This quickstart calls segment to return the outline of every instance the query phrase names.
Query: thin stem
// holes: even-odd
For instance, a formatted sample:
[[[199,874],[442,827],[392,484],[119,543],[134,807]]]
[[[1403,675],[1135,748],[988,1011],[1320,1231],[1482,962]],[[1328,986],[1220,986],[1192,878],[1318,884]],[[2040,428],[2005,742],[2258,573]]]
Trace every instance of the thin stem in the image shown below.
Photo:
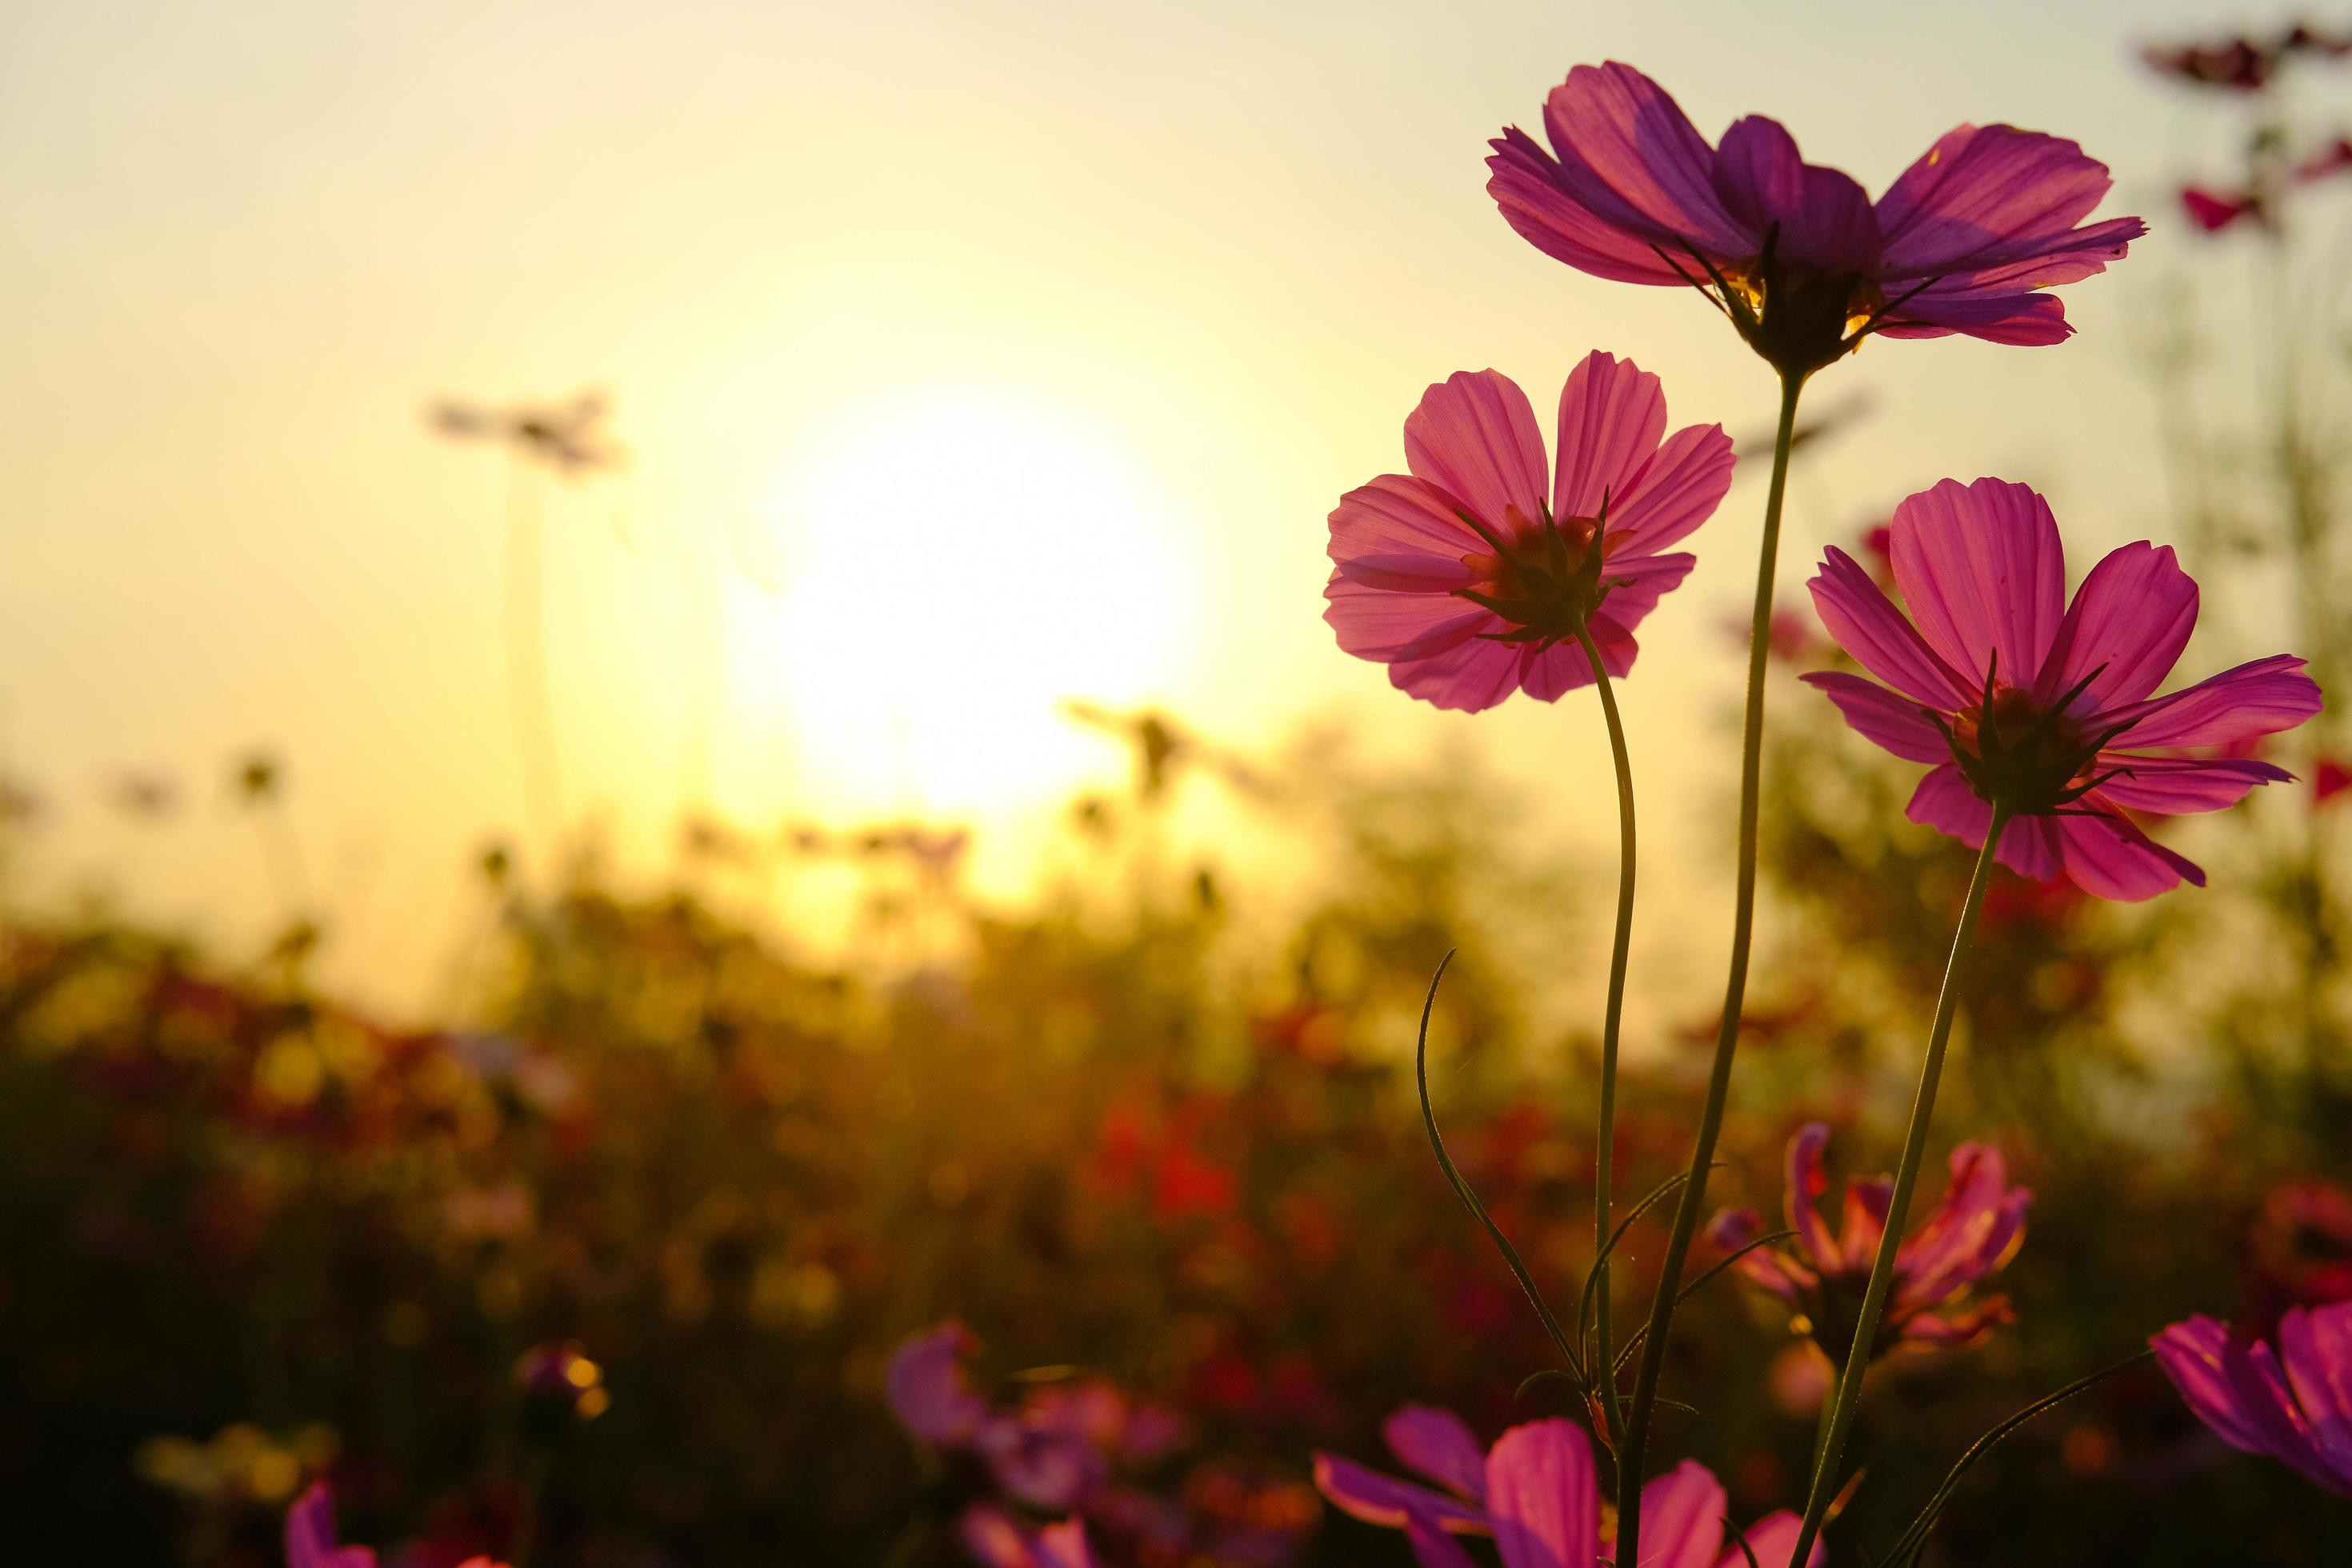
[[[1967,958],[2010,812],[1996,806],[1976,864],[1948,962],[1899,1163],[1846,1364],[1835,1388],[1831,1417],[1816,1458],[1806,1510],[1791,1562],[1804,1562],[1836,1489],[1836,1476],[1890,1289],[1927,1138]]]
[[[1617,1561],[1638,1563],[1642,1477],[1648,1429],[1685,1260],[1704,1206],[1706,1182],[1721,1129],[1741,1018],[1752,934],[1760,788],[1760,760],[1776,561],[1789,467],[1802,376],[1784,375],[1756,583],[1743,733],[1741,787],[1732,947],[1726,995],[1696,1144],[1665,1249],[1628,1414],[1618,1476],[1619,1530]]]
[[[1608,1249],[1612,1226],[1612,1174],[1616,1086],[1622,1008],[1636,882],[1635,800],[1628,751],[1612,682],[1590,630],[1580,623],[1576,634],[1592,671],[1612,746],[1616,777],[1621,833],[1621,863],[1616,917],[1603,1030],[1595,1163],[1595,1330],[1598,1344],[1590,1363],[1600,1381],[1601,1402],[1612,1446],[1622,1445],[1624,1419],[1613,1369],[1612,1302]]]

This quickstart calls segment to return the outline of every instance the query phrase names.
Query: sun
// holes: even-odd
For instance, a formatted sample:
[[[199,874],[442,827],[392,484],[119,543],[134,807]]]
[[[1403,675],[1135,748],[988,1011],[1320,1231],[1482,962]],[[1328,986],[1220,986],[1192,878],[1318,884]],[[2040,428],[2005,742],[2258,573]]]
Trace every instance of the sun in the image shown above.
[[[1131,704],[1163,690],[1181,659],[1190,584],[1165,490],[1117,428],[1023,388],[966,385],[914,390],[822,422],[765,487],[750,570],[771,591],[752,645],[739,651],[730,679],[771,692],[786,729],[799,790],[831,811],[983,813],[1050,796],[1103,761],[1100,742],[1076,733],[1056,710],[1066,697]]]

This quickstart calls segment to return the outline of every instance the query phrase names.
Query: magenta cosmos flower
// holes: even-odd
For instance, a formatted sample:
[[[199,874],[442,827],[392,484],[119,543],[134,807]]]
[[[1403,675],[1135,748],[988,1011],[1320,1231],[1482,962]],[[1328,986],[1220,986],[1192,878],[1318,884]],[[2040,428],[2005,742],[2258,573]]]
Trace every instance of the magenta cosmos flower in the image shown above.
[[[2227,1443],[2243,1451],[2277,1458],[2331,1493],[2352,1499],[2352,1301],[2286,1311],[2279,1324],[2277,1352],[2265,1342],[2246,1343],[2233,1337],[2226,1325],[2200,1316],[2170,1326],[2150,1339],[2159,1363],[2194,1414]]]
[[[1483,1456],[1466,1425],[1450,1411],[1408,1405],[1387,1418],[1382,1434],[1398,1462],[1435,1482],[1438,1489],[1392,1479],[1328,1453],[1316,1456],[1316,1484],[1335,1506],[1366,1522],[1405,1531],[1421,1568],[1470,1568],[1472,1561],[1452,1534],[1492,1534],[1504,1568],[1592,1568],[1604,1553],[1602,1508],[1590,1440],[1580,1428],[1563,1419],[1544,1420],[1510,1428]],[[1643,1487],[1643,1568],[1747,1568],[1751,1551],[1759,1568],[1788,1568],[1800,1526],[1795,1514],[1777,1511],[1744,1533],[1747,1548],[1725,1542],[1725,1489],[1702,1465],[1688,1460]],[[1817,1542],[1807,1567],[1817,1568],[1827,1553]]]
[[[1666,406],[1658,378],[1598,352],[1573,370],[1560,394],[1556,473],[1549,467],[1533,408],[1518,385],[1496,372],[1459,373],[1427,391],[1403,428],[1409,475],[1384,474],[1345,496],[1331,515],[1327,618],[1345,652],[1389,664],[1395,687],[1442,708],[1475,711],[1496,705],[1517,689],[1547,702],[1594,679],[1577,634],[1588,630],[1611,677],[1625,676],[1636,658],[1635,626],[1694,565],[1692,554],[1660,552],[1703,524],[1727,493],[1735,460],[1720,426],[1687,426],[1666,436]]]
[[[284,1525],[284,1543],[288,1568],[376,1568],[377,1555],[372,1549],[362,1546],[338,1546],[332,1493],[327,1483],[318,1482],[306,1490],[289,1509]],[[461,1564],[459,1568],[505,1568],[487,1556],[477,1556]]]
[[[2063,873],[2089,894],[2135,901],[2204,878],[2198,866],[2151,841],[2128,813],[2195,813],[2231,806],[2256,785],[2294,776],[2262,760],[2192,754],[2294,727],[2320,710],[2320,693],[2296,657],[2281,655],[2247,663],[2163,697],[2155,697],[2196,625],[2199,591],[2168,548],[2137,542],[2105,555],[2066,604],[2063,550],[2047,502],[2029,487],[1988,479],[1965,486],[1949,479],[1901,503],[1892,525],[1892,574],[1910,616],[1899,612],[1856,562],[1832,547],[1809,587],[1829,633],[1880,685],[1850,674],[1821,671],[1802,678],[1829,694],[1854,730],[1899,758],[1934,764],[1906,807],[1909,818],[1981,847],[1997,804],[2009,815],[1997,858],[2019,874],[2046,881]]]
[[[1951,1345],[1971,1343],[2011,1316],[2006,1298],[1998,1295],[1965,1301],[1972,1288],[2005,1266],[2021,1245],[2031,1191],[2006,1186],[2003,1159],[1991,1144],[1965,1143],[1951,1153],[1951,1183],[1936,1212],[1902,1240],[1874,1355],[1903,1344]],[[1814,1205],[1829,1188],[1822,1160],[1831,1129],[1814,1121],[1801,1128],[1788,1146],[1787,1225],[1796,1235],[1788,1251],[1761,1247],[1740,1255],[1733,1266],[1744,1277],[1784,1300],[1808,1320],[1813,1336],[1833,1361],[1844,1358],[1852,1344],[1860,1309],[1880,1242],[1894,1184],[1886,1179],[1855,1180],[1847,1184],[1842,1234],[1833,1234]],[[1752,1210],[1725,1210],[1711,1223],[1709,1238],[1727,1250],[1748,1247],[1766,1231]]]
[[[1489,192],[1514,229],[1548,255],[1593,275],[1624,282],[1706,289],[1755,349],[1785,374],[1802,375],[1836,359],[1869,334],[1927,338],[1957,332],[2006,344],[2054,344],[2071,333],[2060,300],[2039,290],[2095,275],[2146,230],[2136,216],[2079,226],[2111,185],[2106,168],[2069,141],[2003,125],[1959,127],[1943,136],[1875,202],[1845,173],[1803,163],[1791,135],[1775,121],[1753,116],[1734,122],[1712,148],[1663,89],[1631,66],[1577,66],[1544,105],[1549,153],[1515,126],[1491,143]]]

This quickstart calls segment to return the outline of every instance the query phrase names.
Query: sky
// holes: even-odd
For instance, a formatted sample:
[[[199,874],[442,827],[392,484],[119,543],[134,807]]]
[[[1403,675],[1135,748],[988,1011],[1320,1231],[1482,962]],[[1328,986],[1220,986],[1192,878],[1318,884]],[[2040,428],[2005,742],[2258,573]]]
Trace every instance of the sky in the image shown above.
[[[973,823],[982,890],[1016,898],[1055,801],[1126,769],[1117,747],[1056,715],[1060,697],[1159,705],[1236,744],[1267,744],[1332,713],[1399,758],[1469,740],[1528,786],[1545,831],[1612,835],[1606,750],[1589,696],[1466,718],[1413,705],[1335,647],[1320,618],[1326,515],[1342,491],[1401,465],[1400,424],[1428,382],[1492,364],[1549,407],[1574,360],[1605,347],[1664,376],[1674,421],[1769,426],[1769,374],[1695,298],[1582,278],[1518,241],[1484,195],[1483,145],[1580,62],[1625,58],[1666,84],[1704,132],[1764,111],[1875,191],[1954,123],[2001,120],[2075,137],[2117,173],[2107,213],[2147,212],[2158,230],[2112,274],[2066,291],[2079,336],[2058,350],[1881,342],[1821,380],[1817,406],[1866,394],[1874,411],[1799,475],[1781,567],[1792,594],[1821,550],[1936,479],[1999,473],[2048,491],[2077,558],[2168,524],[2140,329],[2189,254],[2168,193],[2231,132],[2222,112],[2147,78],[2132,46],[2276,16],[2175,4],[1801,6],[1510,5],[604,5],[100,4],[0,15],[0,764],[51,803],[26,875],[51,896],[97,890],[190,930],[247,941],[272,917],[268,859],[227,801],[230,760],[257,744],[284,759],[304,872],[333,921],[332,973],[392,1003],[444,963],[465,924],[468,858],[494,832],[542,865],[510,721],[505,549],[518,505],[542,535],[545,637],[564,820],[651,864],[682,808],[755,825],[917,818]],[[1734,758],[1725,732],[1761,500],[1760,463],[1697,539],[1699,573],[1651,619],[1624,698],[1659,898],[1705,911],[1645,941],[1711,952]],[[625,470],[571,484],[426,429],[430,399],[555,400],[591,387],[611,397]],[[171,822],[131,823],[101,798],[126,767],[179,777],[188,800]]]

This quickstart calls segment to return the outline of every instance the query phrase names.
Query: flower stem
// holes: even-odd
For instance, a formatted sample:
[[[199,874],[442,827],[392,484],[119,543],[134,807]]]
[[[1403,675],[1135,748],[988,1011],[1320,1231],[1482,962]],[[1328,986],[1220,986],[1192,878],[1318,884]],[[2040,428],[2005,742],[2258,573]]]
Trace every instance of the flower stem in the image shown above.
[[[1615,1374],[1608,1251],[1612,1224],[1612,1184],[1615,1097],[1622,1008],[1636,882],[1636,834],[1635,800],[1628,751],[1611,679],[1589,629],[1580,624],[1576,634],[1592,671],[1612,747],[1616,778],[1621,834],[1621,863],[1616,916],[1603,1027],[1595,1162],[1595,1329],[1597,1347],[1591,1362],[1612,1447],[1622,1447],[1623,1417]]]
[[[1617,1561],[1639,1563],[1640,1499],[1646,1438],[1684,1267],[1698,1222],[1727,1097],[1744,999],[1753,925],[1765,691],[1777,553],[1795,422],[1804,376],[1784,374],[1755,589],[1743,732],[1741,786],[1732,947],[1726,997],[1696,1147],[1670,1231],[1627,1417],[1618,1476],[1619,1530]]]
[[[1846,1364],[1834,1388],[1829,1421],[1817,1456],[1803,1521],[1791,1562],[1802,1563],[1818,1533],[1829,1502],[1835,1492],[1837,1472],[1888,1295],[1927,1138],[1969,952],[2009,813],[1997,805],[1977,861],[1948,962],[1894,1186]]]
[[[517,743],[526,798],[547,853],[556,853],[562,814],[555,721],[546,646],[542,546],[530,476],[520,456],[510,458],[509,509],[505,564],[508,675]]]

